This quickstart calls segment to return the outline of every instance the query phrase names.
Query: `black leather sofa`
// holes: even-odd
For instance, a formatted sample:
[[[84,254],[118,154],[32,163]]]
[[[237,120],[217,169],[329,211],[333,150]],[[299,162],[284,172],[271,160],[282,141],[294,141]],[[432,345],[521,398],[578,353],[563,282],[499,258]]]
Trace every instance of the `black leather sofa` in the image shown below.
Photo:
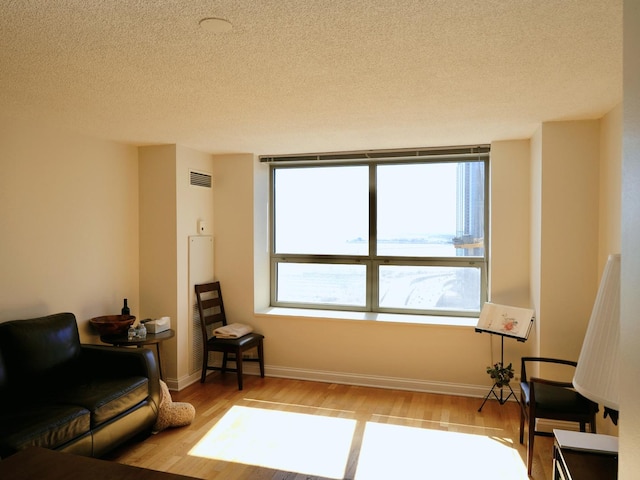
[[[117,446],[132,438],[149,434],[157,418],[160,399],[160,386],[157,362],[152,350],[81,344],[75,317],[72,313],[60,313],[44,317],[0,323],[0,459],[30,446],[36,446],[99,458]]]

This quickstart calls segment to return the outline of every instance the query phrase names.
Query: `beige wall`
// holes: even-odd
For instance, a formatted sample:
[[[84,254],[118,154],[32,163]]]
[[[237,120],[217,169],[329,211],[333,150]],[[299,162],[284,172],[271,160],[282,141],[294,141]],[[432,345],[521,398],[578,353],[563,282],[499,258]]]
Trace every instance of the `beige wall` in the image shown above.
[[[201,366],[193,363],[192,321],[190,304],[193,299],[193,293],[189,283],[189,237],[198,235],[198,220],[204,221],[207,227],[205,234],[213,234],[214,224],[214,199],[215,184],[209,189],[197,186],[191,186],[189,172],[194,170],[212,175],[213,160],[211,155],[183,147],[178,146],[176,154],[175,179],[176,186],[177,222],[176,238],[177,280],[175,295],[177,299],[176,327],[177,333],[175,341],[177,366],[175,386],[183,386],[200,377],[200,370],[194,374],[193,369]],[[209,265],[212,270],[214,265]]]
[[[532,307],[529,257],[530,249],[531,213],[529,208],[531,192],[530,140],[523,140],[492,142],[491,147],[490,202],[490,236],[489,269],[490,273],[489,298],[490,302],[527,308]],[[530,353],[533,346],[533,339],[523,343],[510,340],[505,340],[505,363],[512,362],[517,372],[520,368],[519,361],[520,357]],[[497,338],[492,337],[493,349],[493,362],[500,359],[499,343]]]
[[[603,167],[615,173],[616,158],[614,144],[620,134],[618,125],[621,112],[617,108],[604,121],[602,130],[598,121],[556,122],[544,124],[532,140],[497,142],[492,143],[491,178],[491,212],[490,295],[493,302],[524,306],[538,302],[536,329],[528,343],[505,341],[505,360],[517,363],[523,354],[538,352],[577,360],[598,284],[599,204],[601,157],[611,158],[602,160]],[[253,324],[267,336],[267,372],[275,375],[434,390],[442,389],[478,395],[488,382],[484,367],[499,358],[499,341],[488,335],[477,334],[472,327],[458,327],[364,320],[306,315],[264,314],[268,302],[269,280],[267,235],[268,169],[251,155],[215,157],[214,176],[216,180],[216,275],[225,285],[225,297],[233,315]],[[615,203],[605,208],[610,217],[615,217]],[[601,156],[601,142],[609,145]]]
[[[621,214],[622,188],[621,184],[622,156],[622,104],[620,104],[601,119],[600,152],[599,219],[599,239],[598,266],[599,278],[603,271],[609,255],[613,253],[621,253]]]
[[[176,147],[171,145],[139,147],[140,195],[140,295],[143,318],[158,318],[164,316],[171,317],[172,329],[177,330],[178,299],[176,294],[178,287],[177,237],[176,168]],[[163,371],[165,378],[177,378],[178,365],[177,354],[177,338],[163,343],[162,347]]]
[[[491,146],[490,207],[490,270],[492,274],[490,280],[491,302],[523,307],[531,307],[529,267],[530,237],[530,159],[530,141],[526,140],[493,142]]]
[[[266,334],[267,374],[468,394],[483,395],[489,386],[484,368],[499,355],[499,343],[488,335],[475,333],[473,328],[372,321],[255,314],[268,304],[269,278],[267,241],[268,169],[251,154],[212,157],[177,146],[146,147],[138,149],[12,120],[2,120],[0,149],[1,287],[0,321],[68,310],[77,314],[84,340],[95,340],[86,323],[93,316],[118,312],[124,297],[129,298],[133,313],[142,317],[170,315],[178,334],[165,348],[165,374],[179,386],[189,381],[186,324],[188,315],[187,240],[201,217],[211,223],[215,242],[216,277],[222,281],[230,319],[249,322]],[[505,342],[506,361],[514,361],[540,344],[542,352],[577,358],[600,272],[598,258],[616,245],[616,219],[619,215],[615,194],[619,157],[616,147],[620,132],[622,109],[617,107],[600,122],[561,122],[543,125],[531,140],[493,142],[491,174],[491,300],[520,306],[541,301],[544,306],[535,325],[545,325],[538,337],[525,343]],[[202,198],[185,186],[189,168],[213,172],[212,197]],[[575,251],[577,237],[590,239]],[[572,243],[561,233],[570,225]],[[634,326],[629,325],[630,339],[636,339]],[[567,264],[578,269],[567,272]]]
[[[640,166],[640,82],[640,58],[637,53],[640,49],[640,3],[632,0],[624,0],[624,71],[622,192],[621,281],[621,343],[620,450],[619,480],[631,480],[637,478],[640,467],[640,409],[638,400],[640,396],[640,350],[640,323],[637,316],[640,311],[640,256],[637,252],[640,244]]]
[[[176,145],[145,146],[139,149],[140,179],[140,278],[141,308],[145,317],[152,318],[167,316],[171,317],[171,325],[176,333],[175,337],[162,345],[163,372],[168,384],[173,388],[180,388],[198,378],[200,374],[192,375],[191,368],[193,352],[190,327],[190,310],[191,293],[189,285],[189,236],[198,234],[198,221],[203,219],[213,234],[213,190],[190,186],[189,173],[191,169],[206,173],[212,173],[212,156]]]
[[[483,395],[489,387],[485,367],[499,358],[499,342],[490,336],[476,333],[473,328],[377,321],[254,313],[254,307],[260,313],[268,304],[269,280],[267,235],[268,191],[268,169],[251,155],[215,157],[214,163],[215,197],[216,276],[225,286],[225,301],[230,317],[248,321],[266,335],[266,352],[267,373],[284,376],[444,391]],[[493,207],[491,214],[493,247],[491,259],[493,301],[524,306],[529,306],[528,242],[529,238],[529,141],[495,142],[492,152],[491,182]],[[528,346],[517,342],[505,342],[506,360],[516,362]],[[466,356],[461,361],[460,352]]]
[[[95,316],[120,313],[123,298],[128,298],[133,315],[138,315],[139,300],[138,229],[138,186],[137,153],[135,148],[106,141],[87,138],[52,127],[13,119],[0,118],[0,321],[32,317],[65,311],[73,312],[77,317],[83,341],[98,341],[87,320]]]
[[[214,226],[216,277],[223,282],[229,318],[251,323],[267,335],[267,371],[277,375],[482,395],[489,382],[483,368],[499,357],[499,342],[488,335],[475,333],[473,328],[363,320],[332,319],[255,314],[268,305],[269,277],[267,240],[268,169],[251,154],[212,157],[178,146],[133,148],[12,121],[3,123],[2,161],[2,236],[3,274],[2,320],[70,310],[78,315],[84,336],[90,335],[85,323],[91,316],[118,312],[122,298],[129,297],[133,313],[143,317],[170,316],[179,335],[164,348],[165,373],[176,386],[192,381],[189,373],[187,255],[188,236],[196,233],[197,220],[202,218]],[[615,233],[598,232],[596,211],[616,221],[616,201],[597,203],[598,193],[615,190],[616,148],[622,109],[617,108],[601,121],[546,123],[531,140],[493,142],[491,172],[491,301],[526,306],[540,295],[546,306],[535,325],[544,325],[543,332],[524,343],[505,341],[506,360],[517,362],[521,355],[535,350],[538,340],[544,351],[573,358],[577,356],[599,278],[598,262],[582,259],[599,257],[598,242],[615,245]],[[204,199],[187,186],[189,168],[213,172],[213,196]],[[576,253],[559,233],[568,224],[581,239],[594,237]],[[569,178],[569,182],[543,183],[543,174]],[[567,259],[588,270],[566,273]],[[597,169],[610,171],[605,187],[598,179]],[[551,212],[529,206],[538,202]],[[557,287],[545,292],[546,284]]]
[[[215,240],[214,259],[216,267],[215,278],[220,281],[224,296],[226,313],[231,318],[251,318],[253,310],[253,220],[254,216],[253,205],[253,154],[239,154],[236,155],[215,156],[213,161],[214,201],[214,236]]]
[[[550,122],[543,124],[532,140],[532,247],[531,254],[532,276],[532,295],[537,316],[535,334],[532,345],[535,353],[556,358],[578,359],[598,283],[597,266],[598,236],[599,148],[600,126],[598,121],[576,121],[572,122]]]
[[[542,242],[542,211],[539,207],[542,203],[542,130],[540,127],[531,138],[530,171],[530,197],[529,201],[530,219],[530,250],[529,254],[530,270],[530,279],[532,306],[536,313],[536,319],[529,342],[532,354],[538,356],[540,355],[541,324],[540,319],[541,290]]]

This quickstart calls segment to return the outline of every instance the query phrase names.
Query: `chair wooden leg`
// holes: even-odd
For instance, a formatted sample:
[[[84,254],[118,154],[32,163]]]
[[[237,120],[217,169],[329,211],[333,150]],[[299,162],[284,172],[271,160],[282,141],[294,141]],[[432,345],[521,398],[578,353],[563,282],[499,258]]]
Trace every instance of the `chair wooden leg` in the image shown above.
[[[223,356],[222,360],[221,371],[223,374],[226,373],[227,364],[228,358],[228,354],[227,352],[223,352]]]
[[[261,377],[264,378],[265,374],[264,369],[263,342],[261,339],[257,346],[259,362],[260,372]]]
[[[242,357],[242,353],[239,348],[236,354],[236,366],[237,374],[238,388],[239,390],[243,390],[243,373],[242,364],[243,360]]]
[[[206,378],[208,362],[208,352],[205,348],[203,355],[203,360],[201,378],[201,383],[204,383]]]

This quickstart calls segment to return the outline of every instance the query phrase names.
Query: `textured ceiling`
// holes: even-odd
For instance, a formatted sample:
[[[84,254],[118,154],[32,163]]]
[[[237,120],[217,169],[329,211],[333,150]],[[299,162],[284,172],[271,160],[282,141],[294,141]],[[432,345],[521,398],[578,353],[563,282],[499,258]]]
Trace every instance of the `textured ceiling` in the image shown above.
[[[622,0],[94,0],[3,0],[0,4],[0,115],[39,119],[99,137],[134,144],[176,143],[210,153],[243,152],[274,154],[484,143],[497,140],[529,137],[543,121],[598,118],[622,100]],[[230,33],[212,33],[198,26],[203,17],[223,17],[234,25]]]

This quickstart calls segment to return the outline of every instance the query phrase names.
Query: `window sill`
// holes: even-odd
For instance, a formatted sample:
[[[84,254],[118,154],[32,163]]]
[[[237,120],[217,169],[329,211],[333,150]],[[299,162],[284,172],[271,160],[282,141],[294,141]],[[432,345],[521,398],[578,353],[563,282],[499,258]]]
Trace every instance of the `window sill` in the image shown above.
[[[316,319],[339,320],[367,321],[402,324],[414,324],[448,326],[463,327],[475,327],[478,321],[478,317],[460,317],[386,313],[357,312],[330,310],[302,309],[278,307],[269,307],[255,312],[256,316],[274,317],[272,316],[287,317],[310,318]]]

